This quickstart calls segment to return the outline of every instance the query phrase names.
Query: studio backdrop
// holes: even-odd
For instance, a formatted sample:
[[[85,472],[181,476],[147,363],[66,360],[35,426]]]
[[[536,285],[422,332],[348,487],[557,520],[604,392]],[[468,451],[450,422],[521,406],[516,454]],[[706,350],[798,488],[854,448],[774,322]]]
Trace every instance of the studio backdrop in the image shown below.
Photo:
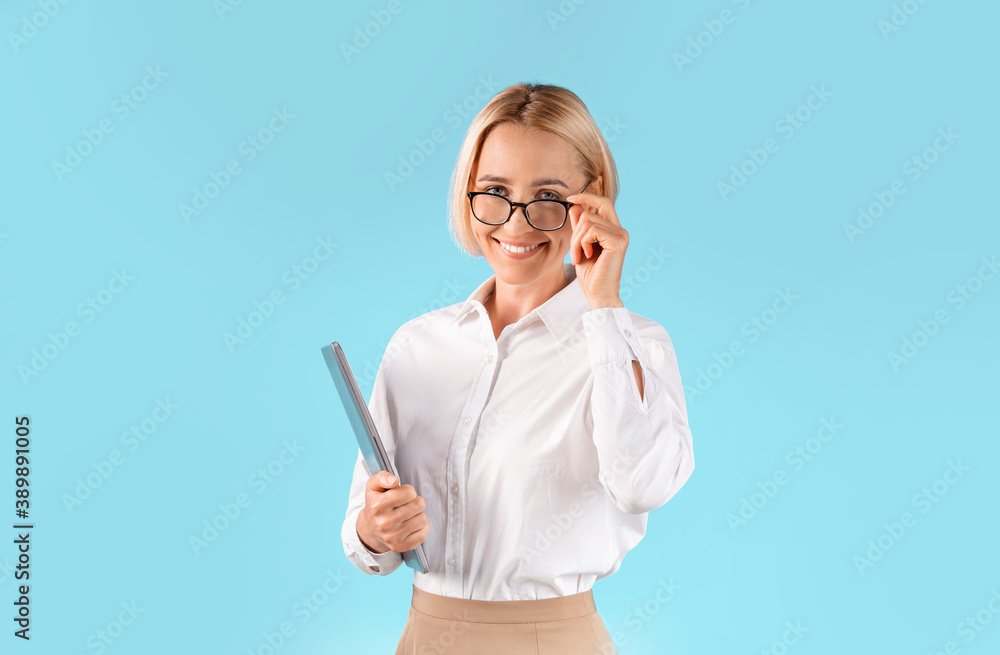
[[[1000,7],[988,1],[889,0],[806,3],[793,0],[633,3],[569,0],[491,4],[369,0],[359,3],[215,1],[154,3],[6,0],[0,4],[0,112],[0,340],[3,356],[0,467],[0,590],[4,653],[277,655],[392,652],[408,615],[414,571],[367,577],[346,558],[340,534],[358,447],[319,348],[336,340],[345,348],[366,399],[391,335],[410,318],[465,300],[492,272],[485,260],[465,257],[448,232],[446,199],[460,144],[474,116],[500,89],[520,81],[563,85],[583,99],[613,152],[621,178],[616,213],[630,236],[619,296],[629,310],[660,323],[672,338],[685,391],[697,468],[680,493],[649,515],[647,533],[615,574],[594,584],[595,601],[620,654],[996,653],[1000,647],[1000,570],[997,565],[1000,254],[996,110]],[[556,522],[539,528],[538,548],[560,537]]]

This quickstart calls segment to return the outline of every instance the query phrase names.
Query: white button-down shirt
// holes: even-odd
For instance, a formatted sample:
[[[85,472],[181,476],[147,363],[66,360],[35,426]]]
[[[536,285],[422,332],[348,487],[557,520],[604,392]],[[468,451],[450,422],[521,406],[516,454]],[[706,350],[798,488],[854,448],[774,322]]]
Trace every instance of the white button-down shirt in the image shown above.
[[[411,484],[425,500],[430,529],[423,546],[430,571],[414,573],[414,586],[437,595],[484,600],[516,600],[558,597],[590,590],[594,582],[617,571],[624,557],[645,535],[648,512],[666,503],[685,483],[695,467],[683,389],[671,340],[662,326],[623,307],[591,309],[571,263],[563,263],[568,285],[496,337],[483,303],[496,288],[493,275],[463,302],[433,310],[402,325],[391,338],[376,375],[369,410],[403,484]],[[395,551],[375,554],[360,543],[355,521],[365,502],[365,484],[371,475],[359,448],[342,535],[346,555],[363,573],[387,575],[400,566],[403,556]],[[643,372],[643,397],[639,393],[631,360],[638,360]]]

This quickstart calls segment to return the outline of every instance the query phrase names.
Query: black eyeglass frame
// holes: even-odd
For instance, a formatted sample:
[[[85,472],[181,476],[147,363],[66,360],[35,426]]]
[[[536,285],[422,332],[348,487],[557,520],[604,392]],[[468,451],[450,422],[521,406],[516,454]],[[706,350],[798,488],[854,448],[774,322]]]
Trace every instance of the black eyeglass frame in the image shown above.
[[[502,196],[485,191],[478,192],[467,192],[470,204],[470,210],[474,218],[484,224],[494,226],[499,226],[504,224],[509,221],[517,207],[522,207],[526,221],[535,229],[542,231],[555,231],[561,229],[565,224],[568,219],[570,207],[577,203],[547,199],[540,199],[531,201],[527,203],[520,203],[514,202]],[[498,223],[491,223],[484,221],[475,215],[473,207],[473,198],[478,195],[488,195],[505,200],[510,206],[510,210],[506,219]],[[565,212],[563,221],[558,227],[552,228],[541,228],[534,225],[531,221],[528,209],[528,205],[532,204],[538,202],[553,202],[564,206]],[[583,193],[594,180],[590,180],[584,188],[578,193]]]

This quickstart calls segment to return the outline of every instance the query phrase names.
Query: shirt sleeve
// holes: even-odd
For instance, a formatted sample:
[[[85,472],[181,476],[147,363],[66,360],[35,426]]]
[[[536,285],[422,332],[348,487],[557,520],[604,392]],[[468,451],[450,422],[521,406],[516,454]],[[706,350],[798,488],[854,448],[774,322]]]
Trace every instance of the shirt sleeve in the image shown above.
[[[402,554],[390,550],[385,553],[376,553],[368,549],[361,540],[357,532],[356,525],[358,517],[364,506],[365,498],[365,486],[369,477],[368,468],[359,449],[358,457],[352,482],[348,509],[342,530],[342,536],[345,553],[355,566],[367,574],[389,575],[402,563]]]
[[[402,554],[391,550],[380,554],[369,550],[362,542],[357,532],[356,523],[359,515],[365,504],[365,490],[368,479],[372,476],[359,447],[350,488],[348,507],[342,529],[342,538],[345,554],[355,566],[368,575],[388,575],[398,568],[403,561]],[[387,452],[393,453],[395,449],[395,434],[389,410],[385,379],[389,358],[384,355],[377,372],[369,404],[369,410]]]
[[[582,315],[593,376],[593,386],[590,406],[593,424],[593,439],[598,453],[600,482],[618,508],[631,515],[647,512],[664,505],[687,481],[694,469],[692,437],[688,424],[685,399],[674,350],[667,333],[660,325],[647,326],[642,335],[637,332],[630,311],[624,307],[590,309]],[[640,398],[632,363],[635,359],[642,368],[643,394]]]

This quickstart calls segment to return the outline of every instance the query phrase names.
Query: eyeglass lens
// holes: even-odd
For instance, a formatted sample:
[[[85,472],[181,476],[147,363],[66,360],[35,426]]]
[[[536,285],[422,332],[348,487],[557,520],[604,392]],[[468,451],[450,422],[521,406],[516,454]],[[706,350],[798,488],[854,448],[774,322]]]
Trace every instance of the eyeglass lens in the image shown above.
[[[565,206],[555,201],[538,200],[530,203],[524,209],[529,223],[539,229],[556,229],[562,225],[567,216],[567,210]],[[511,205],[504,197],[488,194],[475,195],[472,202],[472,209],[476,217],[483,222],[493,224],[500,224],[506,221],[511,214]]]

